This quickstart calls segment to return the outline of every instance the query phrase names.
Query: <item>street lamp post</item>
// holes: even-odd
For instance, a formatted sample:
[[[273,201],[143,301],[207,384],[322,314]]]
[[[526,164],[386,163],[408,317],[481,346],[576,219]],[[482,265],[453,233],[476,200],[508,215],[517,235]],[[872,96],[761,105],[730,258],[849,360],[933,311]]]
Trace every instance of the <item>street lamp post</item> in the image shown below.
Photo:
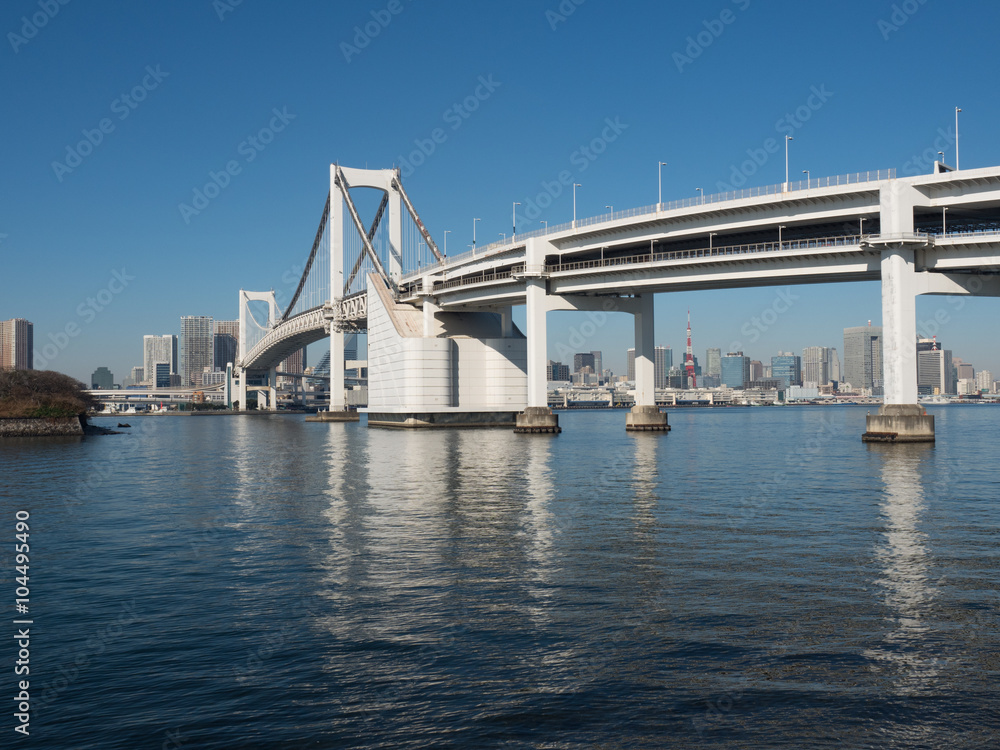
[[[547,220],[541,220],[540,223],[543,223],[544,227],[544,231],[547,233],[548,228],[548,224]]]
[[[864,235],[864,230],[863,228],[865,219],[867,218],[862,216],[861,218],[860,216],[860,236],[863,237]]]
[[[444,256],[447,257],[447,235],[453,230],[444,230]]]
[[[614,215],[613,206],[611,205],[605,205],[605,208],[608,208],[610,213],[610,220],[613,220],[613,213]]]
[[[785,155],[786,159],[785,190],[788,191],[789,175],[789,142],[795,139],[791,136],[786,134],[785,139]]]
[[[704,201],[704,192],[702,188],[697,186],[696,191],[699,192],[700,198],[700,202],[703,203]]]
[[[583,185],[579,183],[573,183],[573,221],[572,225],[575,230],[576,227],[576,188]]]
[[[956,106],[955,111],[955,137],[956,159],[955,170],[958,171],[960,167],[959,166],[959,118],[958,116],[962,109]]]
[[[512,209],[512,232],[511,239],[513,243],[516,237],[516,206],[521,205],[521,202],[513,202]]]
[[[713,233],[715,232],[709,234],[709,246],[710,252],[713,248],[713,241],[714,235],[715,237],[717,233]]]
[[[482,219],[480,218],[473,218],[473,241],[472,246],[473,250],[473,254],[475,253],[476,245],[476,223]]]
[[[811,181],[811,179],[810,170],[802,170],[803,173],[806,174],[807,178],[807,189],[809,189]]]
[[[946,235],[946,213],[949,207],[942,207],[942,235]]]
[[[782,247],[782,230],[787,227],[784,226],[786,225],[779,225],[778,228],[779,239],[778,241],[779,247],[779,251]]]
[[[422,257],[423,247],[426,243],[422,241],[418,241],[418,268],[420,268],[422,264]]]
[[[660,210],[662,205],[662,166],[666,166],[668,163],[660,161],[658,164],[658,199],[657,210]]]

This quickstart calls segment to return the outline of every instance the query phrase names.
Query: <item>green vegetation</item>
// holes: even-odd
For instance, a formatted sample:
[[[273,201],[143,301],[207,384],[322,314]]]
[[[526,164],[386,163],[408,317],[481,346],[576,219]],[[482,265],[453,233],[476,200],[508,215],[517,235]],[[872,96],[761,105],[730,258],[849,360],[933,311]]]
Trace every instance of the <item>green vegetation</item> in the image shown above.
[[[64,374],[52,371],[18,370],[1,370],[0,375],[0,417],[13,418],[66,417],[81,416],[97,405],[97,401],[85,391],[85,385]]]

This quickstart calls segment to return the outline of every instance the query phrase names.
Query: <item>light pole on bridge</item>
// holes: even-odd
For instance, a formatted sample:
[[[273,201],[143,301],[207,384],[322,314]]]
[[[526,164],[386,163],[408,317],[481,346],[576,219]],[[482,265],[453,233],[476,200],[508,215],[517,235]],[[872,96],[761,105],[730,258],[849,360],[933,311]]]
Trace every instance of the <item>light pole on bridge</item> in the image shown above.
[[[475,253],[476,245],[476,223],[482,219],[480,218],[473,218],[473,242],[472,244],[473,254]]]
[[[703,188],[697,186],[696,190],[699,194],[701,203],[704,203],[704,193]]]
[[[807,189],[809,188],[811,183],[811,179],[810,170],[802,170],[803,173],[806,174],[807,178]]]
[[[709,234],[709,245],[710,253],[713,248],[713,241],[714,235],[715,237],[717,233],[713,232]]]
[[[547,233],[548,228],[548,224],[547,220],[541,220],[540,223],[543,223],[545,232]]]
[[[789,142],[795,139],[791,136],[786,134],[785,139],[785,155],[786,159],[785,182],[785,191],[787,192],[789,188]]]
[[[513,202],[512,209],[512,229],[511,242],[515,241],[516,235],[516,207],[522,204],[519,202]]]
[[[660,211],[662,204],[662,166],[666,166],[668,163],[661,161],[658,164],[658,199],[657,210]]]
[[[576,187],[582,187],[582,184],[574,182],[573,187],[573,221],[572,225],[575,230],[576,227]]]
[[[614,216],[613,217],[614,212],[613,207],[612,205],[605,205],[605,208],[608,208],[610,213],[610,220],[613,220]]]
[[[447,235],[453,230],[444,230],[444,256],[447,257]]]
[[[949,207],[942,207],[942,235],[947,234],[946,229],[946,213]]]
[[[959,119],[958,115],[962,112],[961,108],[955,106],[955,136],[956,158],[955,170],[958,171],[960,167],[959,166]]]

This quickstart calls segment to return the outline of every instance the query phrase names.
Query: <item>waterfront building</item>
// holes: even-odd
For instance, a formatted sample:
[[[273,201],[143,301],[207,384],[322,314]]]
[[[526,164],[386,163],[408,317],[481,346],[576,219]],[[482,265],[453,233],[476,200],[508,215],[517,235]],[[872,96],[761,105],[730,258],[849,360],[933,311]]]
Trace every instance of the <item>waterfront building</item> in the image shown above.
[[[547,380],[563,382],[570,380],[570,370],[569,366],[555,361],[549,360],[547,364]]]
[[[176,335],[144,335],[143,340],[143,376],[151,381],[155,380],[155,367],[157,363],[168,363],[170,373],[178,374],[178,339]]]
[[[654,387],[662,389],[667,387],[668,375],[670,369],[673,365],[672,356],[672,351],[670,347],[656,346],[654,349]]]
[[[975,380],[975,370],[972,364],[963,362],[956,362],[955,364],[957,380]]]
[[[782,380],[786,390],[790,385],[802,385],[801,364],[801,358],[789,352],[779,352],[779,355],[771,358],[771,378]]]
[[[980,370],[976,375],[976,386],[979,391],[986,393],[991,391],[993,384],[993,377],[991,372],[987,370]]]
[[[573,372],[575,373],[580,372],[583,367],[590,367],[592,371],[596,371],[594,354],[591,352],[587,352],[583,353],[576,353],[574,356]]]
[[[918,349],[917,356],[917,373],[918,395],[932,395],[951,394],[955,393],[952,360],[952,351],[934,348],[928,349]],[[919,346],[923,342],[917,342]]]
[[[831,360],[836,351],[826,347],[804,347],[801,360],[801,376],[803,383],[812,382],[818,385],[825,385],[833,380],[831,373]]]
[[[708,348],[706,352],[706,367],[705,376],[717,376],[721,378],[721,348]]]
[[[873,396],[881,396],[883,392],[883,355],[882,348],[883,334],[881,326],[871,326],[870,321],[867,326],[844,328],[844,366],[843,377],[856,390],[870,390]]]
[[[172,380],[172,375],[169,364],[165,362],[156,362],[153,366],[151,381],[151,385],[156,388],[169,388],[173,385]]]
[[[836,348],[830,348],[829,371],[829,382],[834,383],[839,383],[841,380],[842,370],[839,355]]]
[[[763,379],[764,375],[764,367],[761,361],[755,360],[751,360],[750,365],[750,374],[749,381],[755,381]],[[721,359],[720,361],[720,369],[721,367]]]
[[[728,353],[721,359],[720,364],[722,384],[727,388],[743,389],[750,380],[750,360],[741,351],[734,353]]]
[[[33,369],[33,324],[24,318],[14,318],[9,320],[0,321],[0,369],[29,370]]]
[[[91,389],[110,390],[114,387],[114,377],[109,368],[100,365],[94,372],[91,377]]]
[[[626,361],[627,359],[626,374],[626,379],[630,382],[635,382],[635,349],[630,347],[627,351]]]
[[[215,367],[224,370],[229,362],[235,364],[238,360],[239,320],[233,321],[214,321],[214,328],[213,357]]]
[[[181,321],[181,329],[179,343],[179,365],[182,385],[186,387],[200,385],[200,376],[206,366],[214,370],[214,329],[213,318],[206,316],[182,316]]]
[[[603,381],[603,360],[602,351],[596,350],[590,352],[594,359],[594,372],[597,374],[599,381]]]

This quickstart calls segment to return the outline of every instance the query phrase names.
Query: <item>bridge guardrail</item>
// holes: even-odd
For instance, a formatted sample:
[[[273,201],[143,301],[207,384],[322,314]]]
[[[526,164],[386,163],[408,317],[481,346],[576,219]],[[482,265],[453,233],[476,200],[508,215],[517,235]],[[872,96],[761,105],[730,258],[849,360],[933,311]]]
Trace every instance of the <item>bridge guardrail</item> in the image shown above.
[[[888,180],[896,177],[896,169],[888,169],[854,173],[743,189],[677,200],[661,204],[653,204],[577,220],[575,224],[577,228],[666,211],[756,197],[830,187]],[[526,239],[563,232],[574,228],[573,221],[516,234],[516,239],[497,241],[458,255],[448,257],[423,269],[406,275],[404,279],[424,273],[428,269],[485,257],[501,249],[505,250],[520,244]]]

